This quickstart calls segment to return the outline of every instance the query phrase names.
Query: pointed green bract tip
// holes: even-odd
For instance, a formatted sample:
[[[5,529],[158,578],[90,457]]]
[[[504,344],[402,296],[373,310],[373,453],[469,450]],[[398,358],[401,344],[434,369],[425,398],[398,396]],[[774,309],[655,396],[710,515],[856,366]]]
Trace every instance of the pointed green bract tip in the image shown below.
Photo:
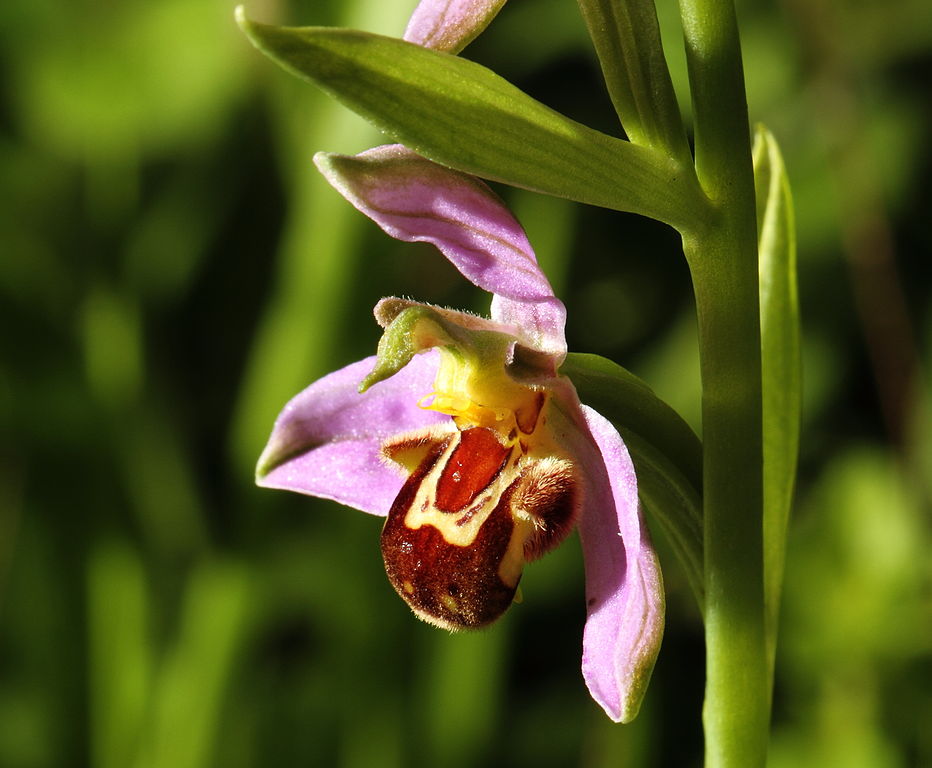
[[[251,22],[247,19],[244,6],[241,4],[234,9],[234,15],[237,25],[245,32],[247,32],[247,28]]]
[[[315,165],[321,172],[325,172],[331,168],[333,164],[333,159],[337,156],[333,153],[322,151],[318,151],[313,156],[313,161]]]
[[[429,307],[417,305],[403,310],[387,327],[378,345],[376,368],[359,384],[359,392],[363,393],[374,384],[391,377],[405,366],[417,353],[434,346],[442,346],[450,343],[451,339],[445,334],[437,320],[437,313]]]
[[[263,461],[260,456],[260,461],[257,465],[254,472],[254,481],[256,485],[260,486],[262,485],[262,481],[274,467]]]
[[[398,359],[387,359],[380,357],[373,371],[364,378],[358,386],[357,390],[360,394],[364,394],[370,387],[393,376],[413,358],[413,352],[410,357]]]
[[[264,479],[279,466],[298,452],[299,446],[293,442],[283,441],[280,437],[276,439],[275,432],[265,447],[256,464],[254,476],[255,481],[258,486],[264,486]]]
[[[387,375],[383,375],[383,372],[376,369],[373,372],[366,376],[358,386],[357,390],[359,394],[363,394],[373,385],[389,377]]]
[[[257,49],[274,59],[276,59],[267,48],[267,40],[268,34],[277,28],[254,21],[247,17],[244,5],[240,4],[234,9],[234,16],[236,23],[252,44]]]

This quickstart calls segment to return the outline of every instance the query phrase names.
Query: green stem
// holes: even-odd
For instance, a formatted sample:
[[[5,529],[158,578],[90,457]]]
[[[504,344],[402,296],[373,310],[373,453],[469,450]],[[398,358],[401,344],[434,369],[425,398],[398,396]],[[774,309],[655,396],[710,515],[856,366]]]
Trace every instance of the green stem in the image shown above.
[[[748,271],[741,262],[746,260],[728,228],[712,232],[686,248],[691,257],[697,302],[703,391],[704,503],[705,620],[707,676],[704,716],[707,768],[753,768],[764,766],[769,716],[769,692],[764,625],[762,518],[762,453],[760,347],[755,271]]]
[[[697,301],[703,394],[704,495],[707,679],[703,718],[706,742],[706,768],[757,768],[765,765],[770,709],[770,691],[765,636],[762,527],[763,517],[761,366],[756,214],[747,107],[736,17],[732,0],[680,0],[694,113],[696,166],[700,183],[718,212],[703,232],[683,236]]]

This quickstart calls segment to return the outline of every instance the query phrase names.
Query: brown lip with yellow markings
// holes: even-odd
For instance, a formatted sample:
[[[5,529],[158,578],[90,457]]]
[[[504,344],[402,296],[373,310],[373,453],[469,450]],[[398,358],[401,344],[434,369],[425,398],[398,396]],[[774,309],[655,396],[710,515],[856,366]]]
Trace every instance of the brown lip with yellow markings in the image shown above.
[[[477,628],[495,621],[512,603],[525,561],[535,558],[560,541],[572,526],[578,505],[575,478],[571,463],[556,459],[531,459],[523,453],[520,441],[504,444],[494,429],[473,427],[459,431],[407,438],[386,448],[386,454],[403,464],[405,452],[416,452],[421,460],[403,486],[388,515],[380,540],[389,581],[417,615],[425,621],[451,630]]]

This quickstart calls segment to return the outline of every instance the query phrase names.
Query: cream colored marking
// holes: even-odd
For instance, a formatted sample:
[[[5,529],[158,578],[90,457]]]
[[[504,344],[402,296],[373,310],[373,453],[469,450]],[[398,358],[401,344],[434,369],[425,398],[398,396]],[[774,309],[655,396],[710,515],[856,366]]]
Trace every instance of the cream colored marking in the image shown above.
[[[518,474],[515,462],[507,461],[505,467],[480,494],[474,502],[464,510],[452,513],[439,511],[435,505],[437,483],[453,452],[459,444],[459,440],[454,438],[441,455],[431,470],[422,481],[403,522],[407,528],[415,530],[425,525],[430,525],[437,529],[448,544],[466,547],[474,542],[482,526],[499,503],[502,494]]]
[[[381,454],[383,459],[390,465],[403,468],[409,474],[416,470],[428,453],[437,442],[441,442],[457,432],[455,425],[451,423],[446,425],[434,425],[429,428],[402,433],[391,438],[382,444]]]
[[[458,601],[451,596],[447,595],[443,595],[440,597],[440,601],[451,613],[459,613],[459,605]]]
[[[522,510],[518,510],[512,509],[515,527],[505,553],[499,565],[498,574],[503,583],[510,587],[516,586],[521,576],[525,562],[524,555],[525,543],[535,531],[535,524],[534,519]]]
[[[429,524],[438,530],[448,544],[465,547],[472,544],[506,489],[521,473],[529,462],[544,460],[564,461],[565,454],[546,425],[552,400],[548,393],[539,409],[532,433],[523,432],[517,422],[514,410],[538,395],[536,390],[511,383],[504,391],[514,395],[515,388],[522,390],[522,397],[510,403],[511,408],[492,407],[478,403],[463,393],[465,381],[454,379],[458,387],[445,387],[440,384],[451,384],[450,378],[443,382],[438,373],[437,389],[417,402],[420,407],[442,411],[452,416],[461,430],[473,426],[483,426],[497,432],[504,446],[511,446],[511,452],[502,471],[467,509],[456,513],[441,512],[434,505],[437,484],[453,452],[459,444],[461,432],[454,432],[453,437],[430,471],[423,479],[403,523],[412,531]],[[535,518],[525,512],[512,509],[515,529],[499,570],[500,577],[510,586],[516,584],[524,564],[523,549],[527,540],[534,532]],[[444,438],[450,433],[442,428],[434,438]],[[425,404],[432,397],[434,402]]]

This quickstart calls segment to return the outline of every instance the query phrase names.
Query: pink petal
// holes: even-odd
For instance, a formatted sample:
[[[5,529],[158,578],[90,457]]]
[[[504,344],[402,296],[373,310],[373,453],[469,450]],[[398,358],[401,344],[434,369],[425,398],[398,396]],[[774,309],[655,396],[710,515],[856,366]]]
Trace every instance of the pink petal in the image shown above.
[[[363,511],[385,516],[404,482],[404,474],[381,458],[381,444],[386,438],[449,420],[445,415],[419,408],[417,402],[432,391],[439,355],[434,351],[415,356],[407,366],[391,378],[374,385],[362,395],[357,392],[358,383],[375,367],[375,357],[369,357],[330,374],[310,385],[287,404],[277,419],[268,443],[258,463],[257,482],[260,486],[288,490],[334,500]]]
[[[404,36],[405,40],[437,50],[456,54],[483,31],[504,4],[505,0],[422,0],[412,14]]]
[[[526,344],[548,354],[554,358],[554,370],[558,369],[566,356],[567,348],[565,337],[566,310],[562,302],[555,297],[544,298],[536,301],[516,301],[495,293],[492,300],[490,316],[494,320],[500,323],[521,328]]]
[[[586,422],[601,454],[604,472],[588,472],[588,485],[579,527],[586,567],[587,620],[584,632],[582,671],[593,698],[615,722],[628,722],[636,716],[650,677],[662,639],[665,605],[661,571],[640,511],[634,468],[625,445],[611,423],[591,408],[582,406]]]
[[[353,157],[317,153],[315,162],[328,181],[356,207],[372,219],[392,237],[409,242],[429,242],[435,245],[465,277],[479,287],[494,294],[492,319],[522,327],[530,345],[561,358],[566,350],[564,335],[565,310],[537,263],[534,253],[521,226],[492,190],[478,179],[440,166],[419,156],[401,145],[388,145],[369,150]]]

